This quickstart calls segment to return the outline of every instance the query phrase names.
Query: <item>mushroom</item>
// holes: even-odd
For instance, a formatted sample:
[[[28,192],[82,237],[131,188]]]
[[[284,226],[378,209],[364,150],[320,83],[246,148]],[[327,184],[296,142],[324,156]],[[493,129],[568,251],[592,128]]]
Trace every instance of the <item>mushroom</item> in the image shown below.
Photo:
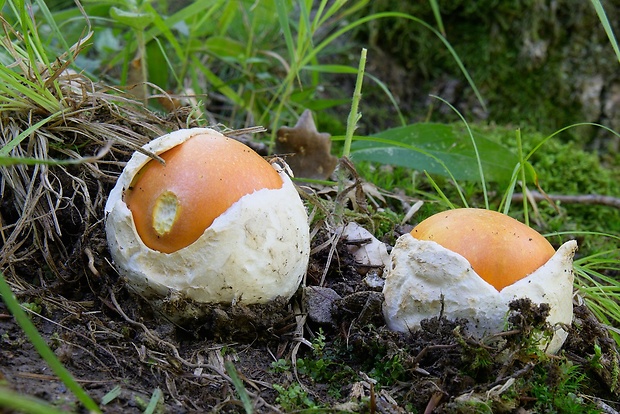
[[[384,287],[384,316],[391,329],[405,332],[419,327],[422,320],[442,314],[450,319],[465,318],[469,321],[468,332],[478,336],[498,332],[504,329],[509,303],[516,299],[528,298],[535,304],[547,303],[551,307],[547,322],[556,328],[550,343],[541,344],[550,354],[558,351],[568,334],[561,326],[571,324],[573,284],[572,260],[577,247],[576,241],[568,241],[555,252],[547,240],[533,229],[506,215],[491,210],[464,208],[439,213],[423,221],[408,234],[401,236],[391,252],[391,264],[388,270]]]
[[[146,297],[182,299],[203,303],[268,303],[279,297],[289,299],[296,291],[305,273],[309,258],[309,230],[307,213],[294,185],[282,166],[269,163],[248,147],[211,129],[195,128],[176,131],[153,140],[143,148],[160,156],[165,164],[137,152],[131,157],[110,194],[106,204],[106,232],[111,256],[118,271],[137,292]]]

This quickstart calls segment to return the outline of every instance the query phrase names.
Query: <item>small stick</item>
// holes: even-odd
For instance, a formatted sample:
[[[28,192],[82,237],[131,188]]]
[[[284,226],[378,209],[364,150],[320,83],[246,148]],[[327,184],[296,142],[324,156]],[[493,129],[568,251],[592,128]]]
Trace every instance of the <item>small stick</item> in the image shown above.
[[[572,204],[595,204],[608,206],[616,208],[620,208],[620,198],[596,194],[567,195],[553,194],[544,195],[537,191],[529,191],[528,194],[536,201],[548,200]],[[512,200],[518,202],[524,199],[522,192],[513,194]]]

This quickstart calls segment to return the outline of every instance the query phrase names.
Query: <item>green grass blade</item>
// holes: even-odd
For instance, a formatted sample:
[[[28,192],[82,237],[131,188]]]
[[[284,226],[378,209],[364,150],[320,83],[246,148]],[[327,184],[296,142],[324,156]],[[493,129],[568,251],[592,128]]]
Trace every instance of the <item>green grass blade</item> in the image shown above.
[[[14,138],[0,149],[0,158],[6,159],[9,155],[10,151],[16,147],[27,137],[33,132],[50,121],[62,115],[62,112],[57,112],[31,126],[25,130],[21,132],[18,136]]]
[[[149,403],[144,411],[144,414],[153,414],[155,411],[163,395],[161,389],[157,388],[153,391],[153,393],[150,399]]]
[[[20,306],[4,277],[0,271],[0,294],[5,304],[32,344],[39,354],[45,361],[53,371],[84,406],[88,410],[97,413],[101,412],[98,406],[94,401],[75,380],[67,369],[62,364],[39,333],[34,325]]]
[[[29,99],[42,108],[50,113],[57,111],[60,106],[59,101],[53,96],[49,90],[40,84],[35,83],[12,71],[4,66],[0,66],[0,74],[1,90],[10,99],[19,101],[25,98]]]
[[[237,392],[245,410],[246,414],[253,414],[254,410],[252,403],[246,390],[241,379],[240,379],[235,366],[231,361],[225,361],[225,367],[226,371],[232,382]]]
[[[121,394],[122,390],[121,386],[117,384],[114,388],[104,395],[101,399],[101,403],[102,405],[106,405],[113,401],[115,399]]]
[[[0,387],[0,407],[13,410],[17,412],[32,414],[66,414],[66,412],[58,409],[54,406],[44,401],[34,397],[22,395],[3,387]]]
[[[431,176],[428,172],[424,171],[424,173],[427,178],[436,192],[443,201],[443,202],[447,204],[450,209],[455,209],[456,207],[454,205],[445,194],[441,188]],[[464,207],[469,207],[465,199],[463,194],[459,190],[459,194],[461,195],[461,200],[463,203]]]
[[[341,20],[348,16],[358,12],[368,4],[370,0],[358,0],[352,4],[346,0],[336,0],[330,5],[329,9],[322,14],[317,26],[315,27],[322,27],[329,19],[333,17]],[[343,10],[341,9],[346,3],[349,7]],[[339,14],[336,16],[337,12]]]
[[[589,235],[607,237],[614,239],[620,242],[620,235],[616,235],[602,232],[590,231],[560,231],[551,233],[543,235],[546,237],[550,236],[573,235]]]
[[[312,0],[306,1],[306,5],[300,4],[300,17],[297,29],[297,45],[296,49],[298,56],[303,56],[306,52],[307,49],[312,47],[313,39],[312,24],[310,21],[310,14],[312,11]],[[296,64],[298,59],[294,60]],[[299,2],[303,4],[303,1]]]
[[[62,160],[48,159],[42,159],[23,157],[0,156],[0,166],[23,165],[48,165],[52,166],[61,165],[71,165],[80,164],[84,162],[83,160],[75,159]]]
[[[439,5],[437,1],[438,0],[429,0],[430,5],[432,9],[437,25],[439,31],[445,36],[446,34],[445,30],[441,16]]]
[[[364,47],[361,52],[360,60],[354,92],[351,102],[351,107],[347,122],[346,133],[342,157],[349,157],[354,131],[357,129],[357,124],[362,115],[358,111],[359,103],[361,99],[361,93],[365,68],[367,51]]]
[[[146,9],[153,17],[153,24],[155,28],[157,28],[160,33],[163,34],[166,39],[170,44],[176,52],[177,56],[181,62],[185,62],[187,59],[187,57],[184,50],[175,36],[172,32],[171,28],[168,20],[164,20],[156,11],[151,4],[146,3]],[[147,42],[153,39],[158,40],[156,36],[148,36],[144,38]]]
[[[321,0],[314,14],[314,18],[311,25],[311,32],[313,33],[320,27],[320,23],[322,20],[323,15],[324,17],[325,8],[327,4],[327,0]],[[340,7],[339,3],[343,2],[340,0],[333,3],[332,7]]]
[[[441,101],[448,106],[457,114],[464,124],[467,130],[471,140],[475,155],[479,173],[485,204],[485,208],[489,210],[489,206],[488,193],[486,187],[486,182],[483,169],[482,162],[478,149],[476,141],[470,128],[468,123],[462,114],[451,104],[447,101],[440,97],[431,94],[430,96]]]
[[[283,33],[289,56],[290,62],[294,62],[297,60],[296,57],[295,48],[289,22],[288,16],[288,12],[285,0],[276,0],[275,3],[280,26]]]
[[[569,125],[558,130],[546,137],[530,151],[524,159],[526,161],[546,142],[555,136],[569,129],[574,128],[580,126],[593,126],[601,128],[619,137],[620,137],[620,133],[619,133],[612,129],[606,126],[600,124],[589,122],[583,122],[581,123],[577,123]]]
[[[523,150],[520,129],[516,129],[516,137],[517,145],[519,160],[519,165],[523,168],[520,168],[521,178],[521,185],[524,196],[522,201],[523,203],[524,220],[525,224],[529,226],[529,215],[528,206],[527,191],[527,187],[525,167],[525,162],[523,158]]]
[[[66,41],[62,32],[58,26],[54,17],[49,9],[46,4],[44,0],[35,0],[40,10],[43,14],[47,23],[49,24],[54,34],[54,39],[56,39],[62,44],[63,51],[68,52],[70,51],[70,46]],[[71,59],[73,57],[69,52],[67,56]]]
[[[213,87],[228,98],[236,105],[242,108],[246,108],[246,105],[244,99],[213,72],[202,64],[195,56],[192,59],[196,67],[204,74],[206,78]]]
[[[612,28],[602,4],[600,0],[591,0],[592,3],[607,35],[618,60],[620,63],[620,49]]]

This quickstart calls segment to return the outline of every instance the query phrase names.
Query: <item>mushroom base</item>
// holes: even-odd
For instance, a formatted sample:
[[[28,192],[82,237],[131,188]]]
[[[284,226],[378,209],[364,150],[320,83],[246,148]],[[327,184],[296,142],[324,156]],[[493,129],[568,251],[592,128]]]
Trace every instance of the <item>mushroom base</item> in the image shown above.
[[[164,324],[171,322],[180,327],[179,334],[183,331],[187,332],[191,335],[214,339],[225,342],[232,341],[247,342],[257,340],[268,340],[285,332],[289,332],[293,312],[289,304],[290,298],[277,297],[267,303],[261,304],[243,304],[201,303],[186,298],[175,296],[145,298],[137,295],[137,304],[141,315],[146,318],[151,318]]]

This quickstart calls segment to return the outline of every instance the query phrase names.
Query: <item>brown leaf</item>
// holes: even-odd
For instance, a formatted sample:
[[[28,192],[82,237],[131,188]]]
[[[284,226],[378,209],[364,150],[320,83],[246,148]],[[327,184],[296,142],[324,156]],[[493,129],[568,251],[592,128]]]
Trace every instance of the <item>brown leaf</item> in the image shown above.
[[[330,134],[318,132],[310,110],[305,110],[294,127],[282,127],[277,131],[276,152],[284,158],[294,173],[296,177],[315,179],[327,179],[335,169],[338,160],[339,159],[331,154],[331,143]]]

